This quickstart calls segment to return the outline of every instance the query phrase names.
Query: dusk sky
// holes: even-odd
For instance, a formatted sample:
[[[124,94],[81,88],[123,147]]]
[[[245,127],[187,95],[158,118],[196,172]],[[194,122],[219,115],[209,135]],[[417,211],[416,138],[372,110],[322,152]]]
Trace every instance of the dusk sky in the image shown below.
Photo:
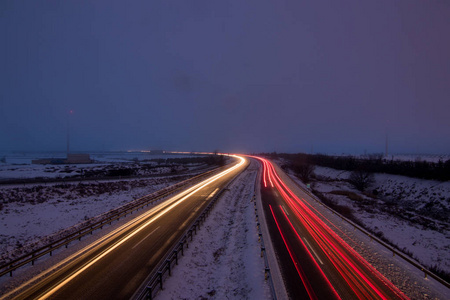
[[[71,148],[78,151],[144,149],[161,149],[187,151],[264,152],[299,152],[344,153],[384,152],[386,132],[388,132],[390,153],[417,153],[450,154],[450,1],[384,0],[370,1],[302,0],[281,0],[97,1],[33,1],[1,0],[0,8],[0,150],[64,150],[70,109]]]

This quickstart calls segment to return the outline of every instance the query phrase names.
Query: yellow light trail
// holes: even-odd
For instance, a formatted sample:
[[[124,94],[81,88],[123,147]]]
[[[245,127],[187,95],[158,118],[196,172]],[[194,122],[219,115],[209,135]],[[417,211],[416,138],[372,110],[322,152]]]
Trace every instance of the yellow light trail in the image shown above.
[[[207,186],[240,167],[246,162],[245,158],[235,155],[228,155],[240,159],[238,164],[197,184],[176,196],[168,200],[146,213],[136,218],[105,236],[96,241],[94,246],[91,245],[76,253],[53,268],[52,270],[83,253],[85,253],[120,231],[132,225],[146,217],[157,212],[158,213],[148,221],[141,225],[133,231],[92,259],[86,264],[67,277],[40,297],[37,299],[46,299],[52,295],[77,276],[101,259],[141,231],[187,199]],[[27,285],[43,277],[43,273],[23,284],[19,287],[5,295],[1,299],[5,298]],[[51,272],[51,270],[47,270],[44,274]]]

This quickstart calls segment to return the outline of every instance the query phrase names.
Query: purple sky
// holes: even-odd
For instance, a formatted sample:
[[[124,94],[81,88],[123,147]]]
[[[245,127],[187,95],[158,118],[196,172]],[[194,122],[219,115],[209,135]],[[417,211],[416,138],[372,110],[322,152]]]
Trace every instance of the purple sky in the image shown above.
[[[17,1],[1,0],[0,8],[0,150],[65,150],[68,110],[75,110],[70,120],[72,150],[164,149],[175,150],[267,151],[341,153],[384,152],[386,131],[389,132],[390,151],[397,153],[427,153],[450,154],[450,1],[383,0],[373,1],[320,1],[276,0],[222,1],[202,0],[178,1]]]

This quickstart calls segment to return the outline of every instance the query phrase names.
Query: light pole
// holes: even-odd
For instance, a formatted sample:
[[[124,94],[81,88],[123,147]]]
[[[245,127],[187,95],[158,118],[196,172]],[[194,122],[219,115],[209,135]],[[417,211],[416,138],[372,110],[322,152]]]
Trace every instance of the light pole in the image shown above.
[[[73,110],[70,110],[69,113],[67,120],[67,158],[68,158],[70,151],[70,117],[73,113]]]

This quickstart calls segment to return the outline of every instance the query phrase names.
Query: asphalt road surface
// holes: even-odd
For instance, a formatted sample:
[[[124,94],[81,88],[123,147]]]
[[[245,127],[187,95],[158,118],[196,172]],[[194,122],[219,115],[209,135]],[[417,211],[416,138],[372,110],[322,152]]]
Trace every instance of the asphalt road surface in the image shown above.
[[[93,243],[70,257],[67,263],[56,271],[49,270],[35,278],[30,285],[20,288],[21,293],[14,297],[18,299],[129,299],[139,287],[145,279],[159,264],[161,260],[180,238],[206,206],[215,194],[236,176],[246,168],[248,161],[243,158],[237,157],[237,162],[224,171],[167,200]]]
[[[401,291],[385,278],[360,256],[322,221],[317,215],[319,214],[304,198],[309,197],[306,193],[302,195],[295,195],[280,178],[277,172],[282,172],[280,169],[276,170],[269,160],[258,158],[263,166],[263,176],[261,176],[261,197],[268,227],[289,297],[293,299],[408,299]]]

